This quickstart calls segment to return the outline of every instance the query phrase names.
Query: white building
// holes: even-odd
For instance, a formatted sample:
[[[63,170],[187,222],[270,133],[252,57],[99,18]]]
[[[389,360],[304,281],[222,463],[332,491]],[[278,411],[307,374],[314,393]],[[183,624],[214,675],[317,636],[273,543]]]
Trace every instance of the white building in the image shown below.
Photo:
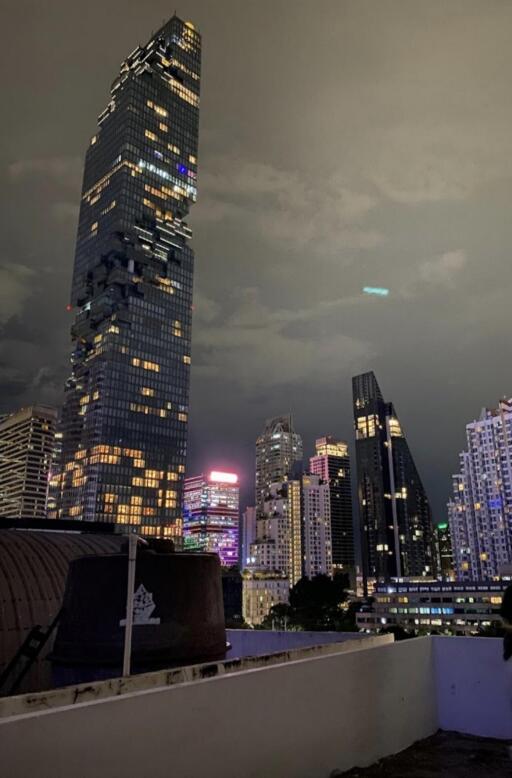
[[[49,478],[54,448],[57,413],[55,408],[37,405],[23,408],[2,418],[0,422],[0,518],[46,518]]]
[[[302,479],[303,511],[303,575],[310,578],[320,574],[332,576],[332,549],[330,503],[330,487],[328,481],[322,481],[318,475],[304,475]]]
[[[290,480],[271,484],[263,502],[262,509],[256,519],[256,540],[251,546],[250,554],[254,569],[286,575],[292,587],[302,576],[301,508],[301,482],[297,480]]]
[[[512,399],[501,401],[496,409],[483,409],[479,420],[470,423],[466,426],[467,449],[460,454],[460,472],[453,476],[453,496],[448,506],[456,578],[461,581],[486,580],[498,576],[501,569],[512,561]]]

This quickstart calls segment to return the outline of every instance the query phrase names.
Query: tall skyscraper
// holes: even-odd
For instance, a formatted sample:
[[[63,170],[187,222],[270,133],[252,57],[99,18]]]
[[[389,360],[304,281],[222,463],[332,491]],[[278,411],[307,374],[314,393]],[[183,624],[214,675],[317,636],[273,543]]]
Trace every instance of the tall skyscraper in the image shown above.
[[[57,413],[54,408],[40,405],[23,408],[14,413],[4,416],[0,422],[0,518],[31,518],[42,519],[46,517],[49,475],[54,448]]]
[[[333,576],[333,567],[331,529],[331,512],[332,498],[329,480],[324,481],[317,475],[304,474],[302,478],[302,575],[309,578],[319,575]]]
[[[353,377],[353,404],[355,424],[357,475],[364,579],[387,580],[392,577],[431,576],[435,574],[436,557],[434,548],[432,518],[427,497],[393,405],[385,402],[373,371]]]
[[[263,432],[256,441],[256,508],[258,513],[263,512],[265,497],[269,492],[271,484],[285,480],[290,474],[295,463],[301,461],[303,456],[303,448],[301,436],[294,431],[292,415],[276,417],[266,421]]]
[[[355,562],[350,461],[347,442],[328,436],[316,440],[316,455],[310,458],[310,472],[319,476],[329,487],[332,554],[332,564],[337,570],[348,571],[354,568]]]
[[[184,538],[185,548],[217,553],[223,566],[238,565],[239,553],[239,493],[238,478],[236,474],[217,471],[212,471],[208,476],[202,475],[185,479],[184,496]]]
[[[184,220],[196,196],[201,42],[193,25],[174,16],[143,46],[137,46],[122,65],[86,156],[72,289],[72,371],[66,387],[62,419],[63,445],[60,471],[53,480],[57,496],[57,517],[116,522],[145,534],[163,536],[181,535],[181,503],[186,451],[191,340],[193,253],[188,243],[192,233]]]
[[[496,409],[483,409],[479,419],[469,423],[466,428],[467,449],[460,454],[460,472],[453,477],[453,495],[448,507],[455,571],[458,580],[484,580],[499,575],[500,569],[512,562],[512,398],[500,401]]]
[[[263,507],[256,520],[256,539],[251,547],[250,556],[255,560],[250,564],[253,569],[287,575],[291,587],[302,577],[302,543],[301,480],[285,480],[271,484],[263,502]]]

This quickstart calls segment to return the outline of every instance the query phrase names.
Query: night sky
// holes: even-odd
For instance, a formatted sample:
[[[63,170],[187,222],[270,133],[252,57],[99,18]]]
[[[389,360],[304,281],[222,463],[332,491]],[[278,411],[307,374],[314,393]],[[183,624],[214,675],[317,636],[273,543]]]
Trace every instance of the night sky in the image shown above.
[[[254,440],[266,417],[292,411],[309,456],[315,437],[330,433],[352,439],[351,375],[373,368],[387,400],[394,401],[438,520],[444,519],[451,473],[456,471],[466,423],[512,390],[510,335],[510,247],[512,243],[512,100],[512,3],[502,0],[316,0],[185,0],[175,9],[182,18],[192,20],[204,36],[198,200],[190,215],[196,259],[189,474],[209,467],[237,469],[245,482],[244,498],[251,499]],[[1,62],[4,75],[0,152],[1,229],[0,278],[0,413],[37,400],[58,405],[69,367],[71,315],[67,312],[84,153],[122,59],[172,15],[175,6],[158,0],[33,0],[3,4]],[[387,299],[361,295],[364,285],[390,287]]]

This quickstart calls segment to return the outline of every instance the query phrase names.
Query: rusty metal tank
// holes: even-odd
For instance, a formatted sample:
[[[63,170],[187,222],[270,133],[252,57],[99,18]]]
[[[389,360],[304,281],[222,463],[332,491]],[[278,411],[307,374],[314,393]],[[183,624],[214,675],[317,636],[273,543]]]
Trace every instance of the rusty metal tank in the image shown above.
[[[153,550],[138,550],[134,591],[132,650],[132,665],[133,673],[224,658],[226,650],[226,641],[220,563],[217,554],[197,553],[164,553]],[[125,631],[127,577],[127,555],[123,553],[104,556],[78,558],[70,564],[61,618],[54,644],[52,659],[58,684],[83,681],[119,674],[122,663]],[[75,673],[66,672],[65,668],[75,668]]]

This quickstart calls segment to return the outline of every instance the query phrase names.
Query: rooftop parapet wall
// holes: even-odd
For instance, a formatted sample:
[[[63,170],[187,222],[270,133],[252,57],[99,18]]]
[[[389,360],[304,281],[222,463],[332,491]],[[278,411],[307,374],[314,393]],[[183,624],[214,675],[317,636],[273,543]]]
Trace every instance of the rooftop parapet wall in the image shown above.
[[[328,776],[334,771],[367,766],[434,733],[439,727],[489,737],[512,738],[510,666],[501,659],[501,640],[484,638],[446,638],[433,636],[383,645],[363,641],[302,650],[302,658],[275,655],[269,663],[257,657],[251,667],[239,665],[239,669],[200,680],[184,677],[174,686],[151,686],[149,675],[129,679],[138,686],[110,692],[111,697],[0,719],[0,746],[2,773],[12,778],[25,778],[37,769],[38,778],[93,778],[109,778],[137,776],[195,778],[201,774],[213,778],[307,778]]]

